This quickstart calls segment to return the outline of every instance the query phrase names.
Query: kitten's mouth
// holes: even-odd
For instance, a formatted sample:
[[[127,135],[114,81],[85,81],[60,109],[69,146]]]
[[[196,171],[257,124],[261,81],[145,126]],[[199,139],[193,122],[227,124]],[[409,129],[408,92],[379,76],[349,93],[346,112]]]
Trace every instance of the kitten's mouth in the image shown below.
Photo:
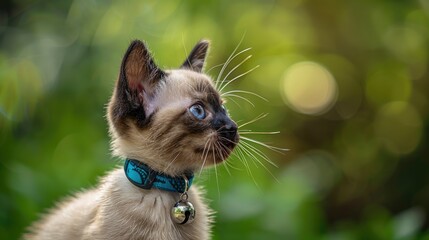
[[[216,163],[219,163],[227,159],[234,149],[235,147],[238,143],[239,139],[238,135],[237,135],[234,140],[232,140],[224,138],[218,139],[217,142],[216,142],[209,146],[199,147],[195,148],[195,152],[199,154],[204,158],[215,158],[212,160]]]

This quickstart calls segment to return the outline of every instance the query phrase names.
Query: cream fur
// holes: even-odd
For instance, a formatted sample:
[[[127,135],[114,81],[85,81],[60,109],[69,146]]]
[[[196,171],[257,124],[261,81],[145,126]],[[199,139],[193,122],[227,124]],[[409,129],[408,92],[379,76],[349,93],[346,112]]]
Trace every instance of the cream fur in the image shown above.
[[[108,174],[103,180],[98,188],[81,193],[62,203],[33,228],[34,233],[24,236],[25,239],[43,240],[102,239],[133,239],[162,240],[193,239],[198,240],[209,239],[210,232],[211,212],[203,201],[201,195],[201,190],[196,186],[192,186],[189,191],[189,201],[193,203],[196,210],[196,219],[191,224],[183,225],[174,224],[170,218],[170,209],[179,197],[179,193],[173,193],[155,189],[145,190],[136,187],[129,182],[122,169],[116,169]]]

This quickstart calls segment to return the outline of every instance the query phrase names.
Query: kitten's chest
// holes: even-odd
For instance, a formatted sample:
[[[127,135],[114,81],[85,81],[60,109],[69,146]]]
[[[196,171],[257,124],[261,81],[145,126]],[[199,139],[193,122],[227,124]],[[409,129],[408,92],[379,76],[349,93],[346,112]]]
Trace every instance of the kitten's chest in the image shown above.
[[[194,206],[196,213],[194,221],[191,223],[182,225],[174,222],[171,216],[171,211],[174,205],[180,199],[180,193],[169,192],[156,189],[144,190],[137,188],[125,179],[118,175],[116,181],[105,190],[106,198],[101,210],[108,216],[104,217],[105,221],[101,229],[108,229],[105,235],[115,236],[116,239],[207,239],[209,234],[209,210],[202,200],[197,188],[191,188],[188,193],[189,197],[188,199]]]

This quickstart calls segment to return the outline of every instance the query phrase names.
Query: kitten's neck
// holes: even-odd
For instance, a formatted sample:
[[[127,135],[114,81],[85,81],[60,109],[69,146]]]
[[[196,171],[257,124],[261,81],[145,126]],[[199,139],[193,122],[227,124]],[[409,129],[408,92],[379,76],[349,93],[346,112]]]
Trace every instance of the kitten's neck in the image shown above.
[[[126,159],[124,166],[126,176],[131,183],[138,187],[149,190],[147,189],[155,188],[167,191],[174,192],[178,192],[182,193],[187,191],[191,187],[194,176],[193,173],[185,173],[181,176],[177,177],[173,177],[156,171],[152,169],[147,165],[137,160],[131,159]]]

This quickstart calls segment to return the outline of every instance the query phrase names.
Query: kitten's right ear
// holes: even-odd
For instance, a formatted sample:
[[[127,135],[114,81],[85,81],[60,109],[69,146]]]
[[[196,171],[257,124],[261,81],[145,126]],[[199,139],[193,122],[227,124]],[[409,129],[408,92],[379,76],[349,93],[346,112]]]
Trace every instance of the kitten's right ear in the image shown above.
[[[191,52],[187,58],[182,65],[181,68],[189,69],[198,72],[202,72],[205,62],[206,57],[209,47],[209,42],[210,41],[202,39],[204,40],[201,40],[196,44]]]
[[[145,122],[147,116],[149,116],[153,111],[150,106],[152,105],[150,102],[154,95],[157,86],[159,82],[165,75],[163,71],[157,67],[148,49],[142,41],[134,40],[128,48],[123,58],[120,70],[120,73],[115,92],[117,102],[116,113],[121,117],[128,116],[135,117],[139,121]]]

